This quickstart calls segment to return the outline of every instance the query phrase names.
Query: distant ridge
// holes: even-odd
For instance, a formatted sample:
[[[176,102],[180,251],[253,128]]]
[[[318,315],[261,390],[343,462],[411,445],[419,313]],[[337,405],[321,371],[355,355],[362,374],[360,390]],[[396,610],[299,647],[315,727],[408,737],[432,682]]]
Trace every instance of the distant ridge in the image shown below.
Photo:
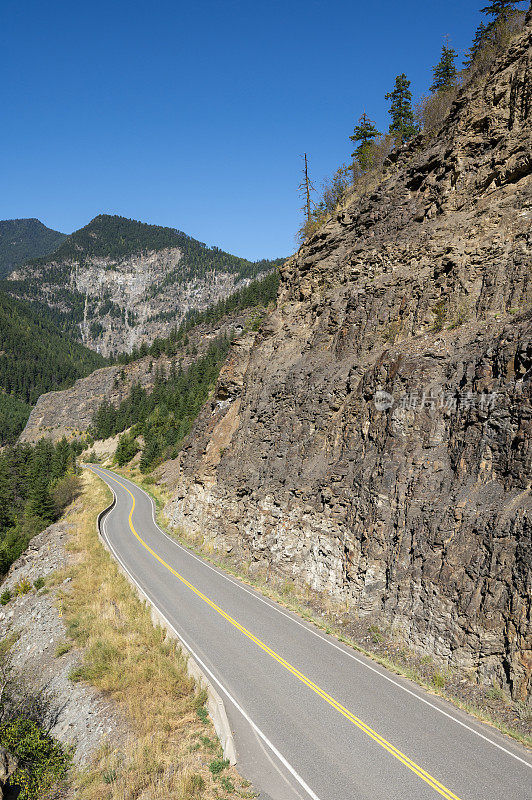
[[[46,306],[58,326],[71,337],[107,357],[127,352],[165,336],[190,313],[203,311],[241,289],[260,275],[274,270],[279,262],[267,260],[253,262],[198,241],[178,229],[149,224],[115,215],[100,214],[83,227],[64,238],[52,253],[27,260],[0,282],[0,288],[16,298]]]
[[[185,264],[181,265],[189,273],[201,275],[207,270],[219,268],[235,273],[242,277],[254,277],[270,265],[269,261],[252,262],[246,259],[228,253],[215,246],[210,247],[178,229],[150,224],[116,215],[99,214],[85,226],[64,237],[57,248],[41,257],[36,257],[28,261],[28,265],[41,266],[50,262],[59,263],[74,261],[81,263],[94,258],[108,258],[113,261],[119,261],[128,257],[178,247],[183,251]]]
[[[0,221],[0,278],[5,277],[16,267],[30,259],[46,256],[56,250],[66,237],[66,234],[51,229],[35,218],[23,218]]]

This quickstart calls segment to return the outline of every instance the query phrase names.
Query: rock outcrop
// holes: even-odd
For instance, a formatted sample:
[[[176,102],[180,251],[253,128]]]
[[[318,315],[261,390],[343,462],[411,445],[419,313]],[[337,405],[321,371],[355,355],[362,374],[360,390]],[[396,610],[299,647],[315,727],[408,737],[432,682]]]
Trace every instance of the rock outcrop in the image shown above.
[[[9,797],[10,789],[8,785],[8,781],[15,771],[18,765],[18,759],[4,748],[0,746],[0,800],[5,797]]]
[[[125,365],[114,365],[102,368],[79,380],[69,389],[46,393],[40,396],[19,439],[20,443],[33,443],[44,437],[56,442],[64,436],[69,439],[78,437],[87,431],[96,412],[105,399],[117,407],[128,396],[133,385],[137,383],[148,390],[152,388],[158,371],[164,371],[168,374],[173,365],[181,364],[184,369],[205,352],[216,337],[222,335],[240,335],[253,314],[251,310],[224,316],[218,323],[197,325],[188,333],[188,344],[180,349],[172,358],[162,355],[157,358],[146,356]]]
[[[202,414],[179,459],[163,475],[175,494],[166,511],[173,525],[200,530],[214,542],[349,603],[352,614],[382,620],[410,645],[478,675],[478,680],[510,686],[514,698],[525,700],[531,691],[532,651],[530,622],[531,480],[532,270],[532,17],[529,11],[525,26],[486,75],[460,92],[440,133],[432,139],[420,136],[392,155],[377,189],[352,201],[322,228],[283,267],[277,310],[266,320],[255,339],[241,338],[222,373],[215,398]]]
[[[163,281],[177,269],[182,254],[178,247],[157,252],[133,255],[117,263],[108,258],[93,258],[81,268],[74,262],[59,265],[52,262],[44,268],[27,267],[13,272],[10,277],[11,281],[31,280],[40,283],[40,299],[66,313],[72,311],[72,303],[82,304],[83,311],[79,326],[83,344],[107,357],[120,352],[130,352],[143,342],[151,343],[156,337],[164,337],[192,310],[204,310],[248,283],[232,274],[211,272],[202,277],[186,281],[176,281],[166,286]],[[48,274],[66,266],[69,272],[68,287],[70,296],[63,300],[63,288],[48,280]]]

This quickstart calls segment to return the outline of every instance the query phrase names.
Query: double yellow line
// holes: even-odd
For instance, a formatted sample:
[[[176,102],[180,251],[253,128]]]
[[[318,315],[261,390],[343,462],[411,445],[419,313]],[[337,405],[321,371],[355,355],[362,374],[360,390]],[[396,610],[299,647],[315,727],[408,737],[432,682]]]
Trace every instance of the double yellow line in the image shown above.
[[[112,476],[108,476],[126,491],[132,499],[132,505],[129,515],[129,526],[134,535],[141,545],[161,564],[205,603],[283,667],[340,713],[353,724],[430,786],[438,793],[447,800],[461,800],[457,796],[427,772],[361,720],[330,695],[239,623],[168,564],[155,552],[150,548],[137,532],[133,524],[132,518],[136,503],[134,495],[124,484]]]

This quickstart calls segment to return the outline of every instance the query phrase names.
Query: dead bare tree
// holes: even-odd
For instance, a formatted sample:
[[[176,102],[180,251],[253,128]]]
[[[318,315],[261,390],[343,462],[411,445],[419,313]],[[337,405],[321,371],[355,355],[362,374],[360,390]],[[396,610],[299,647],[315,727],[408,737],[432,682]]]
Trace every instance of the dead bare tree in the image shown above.
[[[305,213],[306,221],[310,223],[312,209],[311,192],[315,191],[315,189],[309,178],[308,169],[308,162],[307,155],[305,152],[303,156],[304,162],[303,175],[303,179],[299,186],[300,194],[304,200],[304,204],[301,209]]]

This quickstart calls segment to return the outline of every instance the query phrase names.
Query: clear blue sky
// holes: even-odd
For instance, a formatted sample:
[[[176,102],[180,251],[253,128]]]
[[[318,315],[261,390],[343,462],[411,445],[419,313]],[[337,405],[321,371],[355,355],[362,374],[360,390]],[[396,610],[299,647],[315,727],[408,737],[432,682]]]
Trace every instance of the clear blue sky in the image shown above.
[[[253,259],[286,255],[294,251],[301,204],[297,194],[301,154],[307,150],[315,186],[349,156],[352,127],[364,109],[386,130],[388,105],[384,98],[398,73],[406,71],[416,97],[427,91],[445,34],[458,51],[467,49],[480,16],[481,0],[335,0],[262,0],[115,2],[89,2],[2,0],[0,14],[2,78],[1,175],[0,218],[37,217],[49,226],[69,233],[103,211],[181,229],[205,242]]]

